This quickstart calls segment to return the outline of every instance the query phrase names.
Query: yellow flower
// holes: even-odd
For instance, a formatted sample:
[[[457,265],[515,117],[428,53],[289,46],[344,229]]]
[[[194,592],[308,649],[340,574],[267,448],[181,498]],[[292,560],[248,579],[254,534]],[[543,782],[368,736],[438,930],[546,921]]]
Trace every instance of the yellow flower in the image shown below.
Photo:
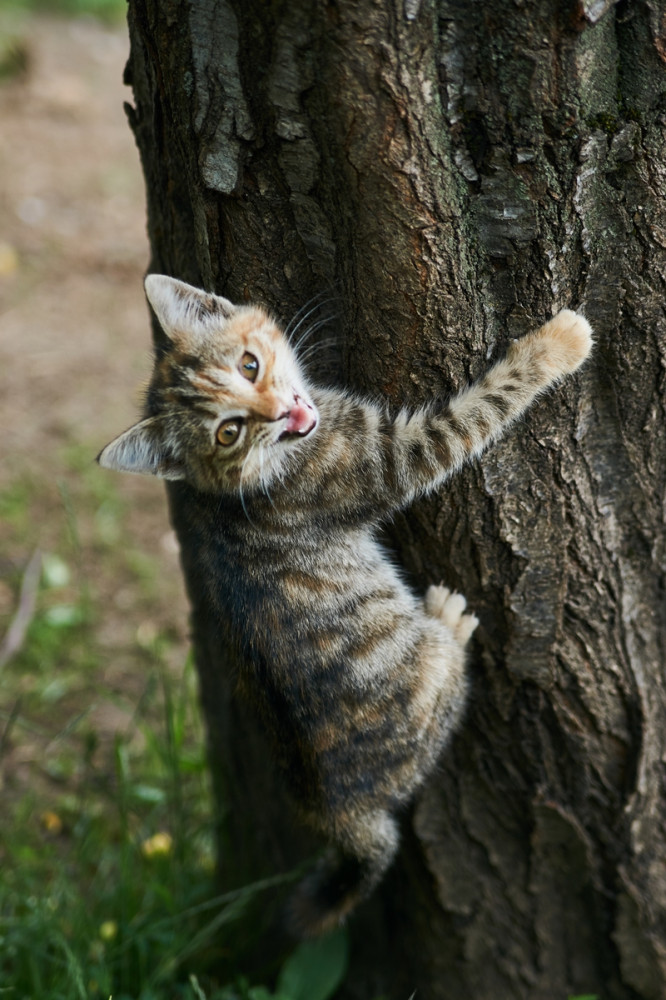
[[[116,921],[112,920],[107,920],[102,923],[99,928],[99,936],[102,941],[106,942],[110,942],[117,936],[118,930],[118,925]]]
[[[19,257],[15,248],[8,243],[0,242],[0,276],[7,276],[12,274],[19,268]]]
[[[141,847],[142,854],[147,858],[159,856],[167,856],[172,852],[173,842],[171,835],[166,832],[158,832],[142,842]]]
[[[63,828],[63,823],[59,816],[54,811],[45,811],[40,817],[42,825],[48,834],[57,835],[61,833]]]

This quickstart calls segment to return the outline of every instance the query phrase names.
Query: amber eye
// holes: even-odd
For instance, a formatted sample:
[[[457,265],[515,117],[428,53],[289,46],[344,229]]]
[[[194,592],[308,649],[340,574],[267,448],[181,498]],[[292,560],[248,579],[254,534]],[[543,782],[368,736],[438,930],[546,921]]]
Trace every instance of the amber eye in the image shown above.
[[[216,435],[217,442],[221,445],[227,447],[232,445],[237,441],[241,431],[243,421],[239,418],[235,418],[227,420],[220,424],[217,430]]]
[[[259,366],[257,358],[252,354],[248,352],[245,352],[241,360],[240,369],[242,375],[251,382],[255,381],[257,377]]]

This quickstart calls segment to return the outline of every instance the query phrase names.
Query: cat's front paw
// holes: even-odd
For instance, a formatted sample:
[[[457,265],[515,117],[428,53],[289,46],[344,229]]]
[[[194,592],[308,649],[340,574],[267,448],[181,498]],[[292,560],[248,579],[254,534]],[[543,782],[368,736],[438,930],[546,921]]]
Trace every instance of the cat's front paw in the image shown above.
[[[574,372],[585,360],[589,355],[593,346],[592,329],[585,317],[565,308],[533,335],[535,343],[543,349],[543,359],[551,370],[553,377]]]

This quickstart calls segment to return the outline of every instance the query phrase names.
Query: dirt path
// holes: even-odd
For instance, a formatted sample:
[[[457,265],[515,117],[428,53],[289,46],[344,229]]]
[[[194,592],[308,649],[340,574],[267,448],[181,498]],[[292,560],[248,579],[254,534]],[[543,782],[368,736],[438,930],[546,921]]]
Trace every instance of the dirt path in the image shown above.
[[[22,570],[35,547],[64,564],[66,570],[39,593],[37,616],[57,627],[53,607],[80,609],[84,597],[92,605],[92,621],[84,634],[63,628],[46,654],[32,648],[0,674],[0,707],[7,719],[20,699],[21,712],[54,735],[78,712],[90,709],[86,722],[103,741],[128,719],[146,680],[146,650],[156,636],[164,636],[165,659],[182,664],[186,646],[186,611],[173,537],[169,529],[161,483],[104,473],[92,461],[101,447],[137,417],[141,383],[150,368],[148,318],[141,281],[148,262],[143,187],[138,158],[122,106],[132,96],[121,82],[128,45],[125,29],[110,30],[92,21],[67,21],[35,17],[20,28],[31,58],[28,76],[0,84],[0,427],[0,640],[15,612]],[[20,725],[14,725],[0,764],[19,783],[27,765],[39,766],[44,741],[28,739]],[[44,700],[49,686],[56,699]]]
[[[136,152],[121,103],[131,97],[120,81],[128,44],[121,30],[111,32],[91,22],[33,19],[27,37],[32,69],[26,81],[12,81],[0,89],[0,239],[17,253],[16,269],[1,278],[2,330],[0,352],[0,419],[5,430],[0,444],[3,474],[25,461],[51,461],[43,455],[67,439],[92,441],[133,417],[132,383],[145,368],[147,318],[140,283],[147,262],[143,186]]]

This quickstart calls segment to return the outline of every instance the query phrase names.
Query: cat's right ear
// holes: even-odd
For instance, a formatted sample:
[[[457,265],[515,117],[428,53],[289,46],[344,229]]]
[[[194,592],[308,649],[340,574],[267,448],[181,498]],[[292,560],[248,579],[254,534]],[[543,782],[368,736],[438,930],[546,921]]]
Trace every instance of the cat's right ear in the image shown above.
[[[185,470],[173,455],[168,443],[162,418],[152,417],[137,423],[107,445],[96,458],[101,467],[119,471],[151,475],[165,479],[176,480],[185,478]]]
[[[206,292],[179,280],[163,275],[151,274],[146,277],[144,284],[147,297],[164,332],[173,340],[197,341],[216,330],[234,314],[236,308],[228,299]]]

